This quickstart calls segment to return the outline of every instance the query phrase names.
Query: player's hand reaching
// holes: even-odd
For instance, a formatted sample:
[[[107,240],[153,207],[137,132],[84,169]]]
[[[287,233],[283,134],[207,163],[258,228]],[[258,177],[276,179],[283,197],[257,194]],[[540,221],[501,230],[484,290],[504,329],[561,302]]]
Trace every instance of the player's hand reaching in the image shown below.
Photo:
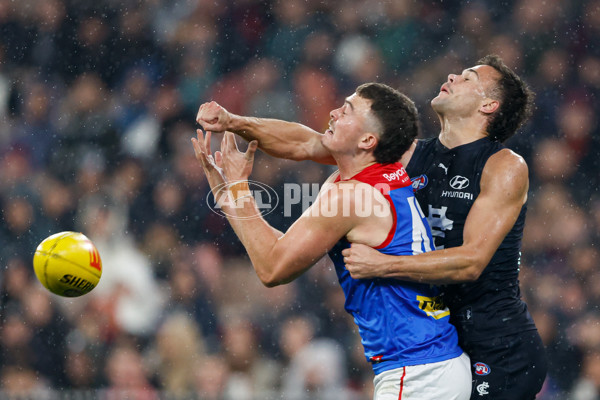
[[[202,104],[199,108],[196,120],[205,130],[209,130],[215,132],[223,132],[230,128],[229,127],[233,115],[216,102],[212,101],[211,102]]]
[[[214,158],[211,151],[211,131],[207,131],[205,137],[201,129],[197,129],[197,138],[191,138],[196,157],[200,162],[207,175],[213,171],[221,172],[222,168],[220,165],[222,162],[222,157],[219,151],[216,152]]]
[[[202,130],[197,129],[197,138],[191,138],[196,158],[201,164],[213,193],[226,184],[226,180],[223,174],[222,163],[222,155],[220,151],[217,151],[213,157],[211,150],[211,131],[207,131],[204,137]]]
[[[225,132],[221,145],[222,161],[220,165],[223,169],[224,176],[228,182],[242,181],[247,180],[252,170],[255,153],[258,147],[258,143],[255,139],[249,143],[246,152],[242,152],[238,149],[234,134],[231,132]]]

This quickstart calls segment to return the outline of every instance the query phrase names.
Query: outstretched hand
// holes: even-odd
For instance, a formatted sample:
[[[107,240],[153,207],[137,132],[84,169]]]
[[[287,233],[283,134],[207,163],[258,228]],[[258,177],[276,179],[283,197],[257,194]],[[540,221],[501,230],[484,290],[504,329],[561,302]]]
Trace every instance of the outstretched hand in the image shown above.
[[[222,169],[223,160],[222,153],[219,151],[215,152],[214,158],[211,151],[211,131],[206,131],[205,137],[201,129],[197,129],[197,138],[193,138],[191,139],[197,161],[199,160],[206,175],[210,186],[214,189],[226,183],[226,179],[223,173],[223,167]]]
[[[352,243],[350,247],[342,251],[345,265],[352,278],[357,279],[368,279],[382,276],[383,254],[372,248],[363,244]]]
[[[222,161],[220,166],[222,166],[224,175],[228,182],[233,182],[247,180],[252,170],[254,160],[254,156],[258,147],[258,143],[255,139],[249,143],[246,152],[242,152],[238,149],[234,134],[230,132],[225,132],[221,145]]]

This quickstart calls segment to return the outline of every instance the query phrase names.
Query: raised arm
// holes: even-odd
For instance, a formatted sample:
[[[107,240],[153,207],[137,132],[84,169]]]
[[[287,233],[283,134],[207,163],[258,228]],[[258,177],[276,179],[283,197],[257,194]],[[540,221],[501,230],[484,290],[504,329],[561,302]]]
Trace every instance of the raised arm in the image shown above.
[[[196,120],[204,129],[216,132],[231,131],[248,141],[257,140],[260,149],[275,157],[299,161],[310,160],[324,164],[336,164],[328,151],[321,145],[321,133],[301,124],[273,119],[242,116],[231,113],[215,102],[201,104]]]
[[[346,266],[352,277],[359,279],[377,277],[392,277],[397,279],[437,284],[443,284],[475,281],[481,274],[516,221],[521,209],[527,198],[528,185],[528,172],[527,165],[521,157],[506,148],[489,158],[483,171],[480,185],[481,191],[470,210],[465,223],[462,246],[430,252],[412,256],[388,256],[366,246],[353,244],[351,248],[343,251]]]
[[[220,153],[216,152],[214,158],[210,152],[210,137],[203,138],[202,133],[198,131],[198,138],[192,140],[196,156],[201,163],[214,193],[219,200],[229,222],[247,251],[258,277],[265,286],[271,287],[290,282],[321,259],[333,245],[362,220],[355,215],[345,216],[340,212],[333,216],[313,210],[317,207],[324,210],[341,209],[346,206],[336,185],[328,184],[328,190],[323,189],[312,206],[283,234],[272,227],[260,216],[255,201],[248,188],[247,178],[251,170],[256,143],[251,142],[247,153],[238,152],[233,133],[225,132]],[[217,190],[225,185],[230,185],[231,189],[227,191]],[[227,180],[227,176],[235,176],[235,183]],[[349,208],[353,210],[353,203],[349,202]]]

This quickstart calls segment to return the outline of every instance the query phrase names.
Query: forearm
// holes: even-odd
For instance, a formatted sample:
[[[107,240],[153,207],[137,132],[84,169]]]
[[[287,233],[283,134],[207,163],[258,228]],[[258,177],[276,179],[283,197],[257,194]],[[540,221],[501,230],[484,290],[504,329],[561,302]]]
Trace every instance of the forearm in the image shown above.
[[[278,259],[273,254],[277,241],[284,233],[272,227],[262,218],[249,189],[247,182],[241,182],[230,188],[228,200],[223,202],[222,208],[232,228],[244,246],[250,258],[254,268],[260,280],[266,285],[272,282],[276,264],[273,261]]]
[[[321,144],[321,134],[301,124],[273,119],[249,117],[232,115],[228,129],[248,141],[257,140],[259,144],[259,148],[271,156],[298,161],[310,160],[326,164],[331,164],[335,162],[327,150]]]
[[[477,256],[475,252],[469,250],[462,247],[433,251],[412,256],[401,256],[381,255],[381,277],[394,278],[402,280],[433,284],[450,284],[475,281],[479,276],[489,261]]]

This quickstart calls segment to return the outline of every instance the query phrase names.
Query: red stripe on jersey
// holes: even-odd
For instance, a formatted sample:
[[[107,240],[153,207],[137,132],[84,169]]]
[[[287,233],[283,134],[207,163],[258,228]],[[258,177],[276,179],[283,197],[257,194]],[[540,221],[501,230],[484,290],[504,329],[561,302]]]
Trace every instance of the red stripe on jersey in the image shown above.
[[[403,367],[403,372],[400,383],[400,388],[398,400],[401,400],[402,398],[402,394],[403,390],[404,380],[406,373],[406,367]]]
[[[388,194],[384,194],[384,196],[388,202],[391,210],[392,212],[393,220],[393,224],[385,240],[379,245],[373,248],[378,249],[380,249],[386,247],[391,242],[394,237],[396,229],[397,221],[396,211],[395,208],[394,204],[391,199],[391,198]]]

